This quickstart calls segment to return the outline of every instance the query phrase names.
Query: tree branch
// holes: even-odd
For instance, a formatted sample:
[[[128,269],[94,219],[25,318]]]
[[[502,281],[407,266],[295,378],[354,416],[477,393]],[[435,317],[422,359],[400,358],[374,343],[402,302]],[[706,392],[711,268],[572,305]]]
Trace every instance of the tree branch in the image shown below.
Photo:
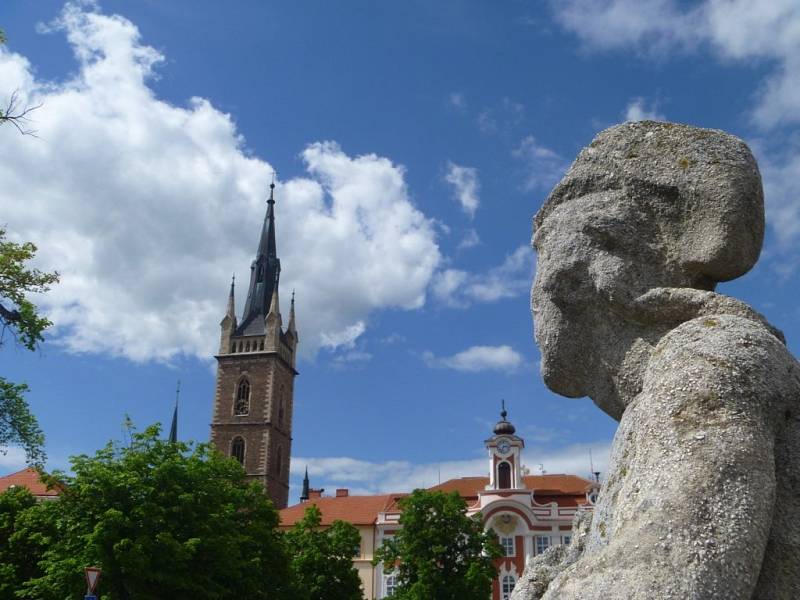
[[[22,135],[29,135],[33,137],[38,137],[35,130],[28,127],[28,124],[32,121],[29,117],[30,113],[42,106],[42,103],[34,106],[29,106],[19,109],[18,104],[19,99],[18,92],[14,91],[11,95],[5,109],[0,110],[0,125],[7,122],[12,124]]]

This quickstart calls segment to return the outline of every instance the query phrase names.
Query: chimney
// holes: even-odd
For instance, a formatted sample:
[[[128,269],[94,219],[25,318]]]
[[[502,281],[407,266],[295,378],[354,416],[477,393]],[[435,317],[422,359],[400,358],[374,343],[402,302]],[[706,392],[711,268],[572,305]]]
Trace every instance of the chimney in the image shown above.
[[[309,489],[309,499],[318,499],[322,497],[322,493],[324,492],[324,488],[316,489],[311,488],[313,489]]]
[[[349,495],[349,489],[347,488],[339,488],[337,489],[336,490],[336,497],[348,497]]]

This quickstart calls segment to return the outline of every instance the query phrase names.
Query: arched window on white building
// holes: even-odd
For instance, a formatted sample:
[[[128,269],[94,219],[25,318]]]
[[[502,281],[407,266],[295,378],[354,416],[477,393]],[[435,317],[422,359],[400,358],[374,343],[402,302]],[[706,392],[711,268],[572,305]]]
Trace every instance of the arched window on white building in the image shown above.
[[[516,582],[516,578],[512,575],[506,575],[502,577],[501,586],[501,596],[502,600],[509,600],[512,592],[514,588]]]
[[[509,463],[505,461],[502,462],[497,465],[497,473],[498,489],[511,489],[511,467]]]
[[[390,597],[394,595],[397,587],[397,577],[395,573],[384,576],[384,593],[383,597]]]

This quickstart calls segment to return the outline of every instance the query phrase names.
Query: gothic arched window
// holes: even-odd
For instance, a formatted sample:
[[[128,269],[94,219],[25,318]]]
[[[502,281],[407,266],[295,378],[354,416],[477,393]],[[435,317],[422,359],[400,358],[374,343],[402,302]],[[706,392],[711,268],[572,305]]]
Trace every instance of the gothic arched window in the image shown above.
[[[236,459],[242,464],[244,464],[245,452],[245,443],[242,437],[236,437],[232,440],[231,447],[231,456]]]
[[[511,468],[509,463],[504,461],[499,464],[497,468],[497,473],[498,489],[511,489]]]
[[[282,446],[277,447],[276,455],[275,472],[280,477],[282,469]]]
[[[234,416],[245,416],[249,414],[250,402],[250,386],[249,382],[245,377],[238,383],[234,405]]]

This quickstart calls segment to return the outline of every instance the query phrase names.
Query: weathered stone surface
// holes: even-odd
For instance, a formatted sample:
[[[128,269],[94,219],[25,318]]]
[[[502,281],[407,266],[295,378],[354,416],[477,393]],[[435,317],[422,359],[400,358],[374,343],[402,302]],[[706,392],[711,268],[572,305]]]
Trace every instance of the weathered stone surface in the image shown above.
[[[756,263],[763,237],[763,199],[757,166],[745,143],[723,132],[665,123],[638,122],[605,130],[585,148],[535,218],[534,244],[539,254],[532,298],[536,338],[542,353],[542,374],[549,388],[568,397],[590,396],[602,409],[619,420],[609,469],[583,549],[571,555],[532,561],[514,598],[577,599],[667,599],[800,598],[800,446],[800,367],[785,347],[781,333],[745,303],[712,292],[717,282],[740,276]]]

